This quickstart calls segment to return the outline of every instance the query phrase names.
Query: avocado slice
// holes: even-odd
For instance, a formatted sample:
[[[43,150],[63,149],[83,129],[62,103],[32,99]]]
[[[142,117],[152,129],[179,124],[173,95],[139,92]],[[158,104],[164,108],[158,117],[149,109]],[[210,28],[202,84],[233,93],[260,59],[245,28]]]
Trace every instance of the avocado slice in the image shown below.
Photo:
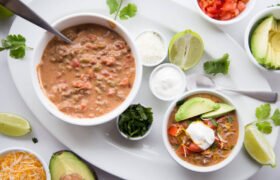
[[[251,39],[250,46],[251,44],[251,49],[252,53],[256,59],[257,59],[260,64],[264,64],[267,54],[268,49],[269,37],[270,30],[275,26],[275,20],[273,16],[268,16],[270,17],[265,18],[256,28],[252,34]]]
[[[205,113],[219,109],[220,105],[216,103],[209,99],[205,98],[197,97],[195,97],[188,100],[181,105],[175,115],[175,119],[177,122],[181,121],[186,120],[193,117],[198,116]]]
[[[269,16],[262,20],[257,26],[251,36],[251,40],[250,44],[252,53],[258,62],[259,63],[265,67],[269,69],[280,69],[280,21],[274,18],[273,16]]]
[[[49,167],[52,180],[64,180],[68,179],[83,180],[95,180],[95,175],[84,162],[71,152],[67,151],[60,151],[58,152],[53,154],[51,158]]]
[[[227,113],[231,112],[232,111],[236,109],[232,106],[227,104],[221,103],[219,103],[220,107],[220,108],[216,110],[202,115],[201,117],[202,119],[213,118],[217,118],[222,116],[226,114]]]

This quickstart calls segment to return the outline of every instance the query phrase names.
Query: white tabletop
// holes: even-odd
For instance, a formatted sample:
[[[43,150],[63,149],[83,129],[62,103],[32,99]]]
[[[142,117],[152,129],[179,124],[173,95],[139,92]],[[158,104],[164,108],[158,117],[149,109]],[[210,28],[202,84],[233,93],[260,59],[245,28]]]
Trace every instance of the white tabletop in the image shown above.
[[[28,119],[32,125],[33,133],[25,137],[17,138],[11,138],[4,136],[0,136],[0,150],[6,148],[13,146],[19,146],[23,147],[30,148],[42,155],[47,163],[53,153],[59,150],[68,149],[64,145],[57,141],[36,119],[24,103],[22,99],[17,91],[10,74],[7,63],[5,53],[1,52],[0,55],[0,83],[1,81],[0,90],[0,112],[10,112],[18,114]],[[243,33],[249,20],[252,16],[254,14],[260,10],[265,8],[273,4],[280,3],[280,0],[258,0],[256,6],[254,10],[248,18],[236,25],[230,26],[222,29],[231,35],[235,39],[243,46]],[[262,180],[264,179],[275,180],[280,178],[280,166],[276,167],[278,168],[273,169],[269,167],[263,167],[255,176],[250,179],[254,180]],[[275,75],[267,74],[263,74],[269,82],[273,90],[280,92],[280,83],[279,78]],[[0,29],[0,39],[4,38],[8,33],[8,31],[12,23],[12,19],[5,22],[1,22]],[[95,167],[99,179],[119,179]],[[183,5],[193,8],[195,6],[188,0],[174,0]],[[275,148],[275,152],[280,152],[280,139],[278,139],[278,142]],[[32,137],[37,137],[39,141],[36,145],[31,141]],[[279,165],[280,162],[280,156],[277,156],[277,161]],[[29,2],[32,0],[22,0],[25,2]]]

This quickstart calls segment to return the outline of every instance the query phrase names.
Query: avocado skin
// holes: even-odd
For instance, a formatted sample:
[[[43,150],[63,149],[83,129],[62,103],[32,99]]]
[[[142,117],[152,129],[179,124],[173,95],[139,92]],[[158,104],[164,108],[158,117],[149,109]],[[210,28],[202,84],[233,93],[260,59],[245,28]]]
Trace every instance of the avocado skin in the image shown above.
[[[87,164],[73,153],[71,151],[63,150],[57,152],[53,154],[50,161],[49,168],[52,180],[61,180],[60,178],[66,175],[73,174],[78,174],[84,180],[96,180],[98,179],[94,170],[90,169]]]
[[[201,117],[202,119],[213,118],[217,118],[222,116],[230,112],[235,110],[236,109],[232,106],[227,104],[221,103],[219,103],[220,107],[220,108],[216,110],[202,115]]]
[[[198,116],[202,114],[210,112],[216,110],[220,108],[220,105],[216,103],[209,99],[205,98],[197,97],[195,97],[188,100],[182,105],[179,108],[176,114],[175,115],[175,120],[178,122],[189,119],[190,118]]]

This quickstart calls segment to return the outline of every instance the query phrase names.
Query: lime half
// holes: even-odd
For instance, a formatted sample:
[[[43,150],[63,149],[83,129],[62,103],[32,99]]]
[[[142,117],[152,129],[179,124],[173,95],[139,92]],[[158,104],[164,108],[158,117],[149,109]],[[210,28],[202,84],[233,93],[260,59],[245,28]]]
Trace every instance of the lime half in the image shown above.
[[[254,159],[258,162],[263,165],[270,165],[273,167],[277,166],[276,165],[276,158],[273,149],[267,140],[264,136],[257,128],[254,123],[250,124],[245,127],[245,136],[244,145],[247,151],[253,159]]]
[[[174,35],[170,42],[168,51],[169,53],[169,61],[174,64],[178,66],[183,70],[186,71],[198,64],[204,52],[204,46],[203,41],[199,34],[196,33],[190,30],[185,30],[187,31],[180,32]]]
[[[9,17],[13,16],[13,13],[5,8],[1,5],[0,6],[0,19],[5,19]]]
[[[0,113],[0,133],[1,133],[8,136],[22,136],[28,134],[30,131],[31,133],[31,127],[28,121],[21,117],[13,114],[5,113]]]

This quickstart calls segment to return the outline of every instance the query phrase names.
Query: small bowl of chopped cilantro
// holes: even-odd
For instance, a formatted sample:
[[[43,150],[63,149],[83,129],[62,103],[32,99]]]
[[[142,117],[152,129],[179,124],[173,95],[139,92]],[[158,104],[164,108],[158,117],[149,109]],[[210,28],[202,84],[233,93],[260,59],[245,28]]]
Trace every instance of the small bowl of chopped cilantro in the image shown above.
[[[153,115],[152,108],[145,107],[140,104],[133,104],[135,105],[131,105],[118,117],[117,122],[117,128],[120,133],[124,138],[135,141],[140,140],[146,137],[151,131],[151,129],[153,121]]]

